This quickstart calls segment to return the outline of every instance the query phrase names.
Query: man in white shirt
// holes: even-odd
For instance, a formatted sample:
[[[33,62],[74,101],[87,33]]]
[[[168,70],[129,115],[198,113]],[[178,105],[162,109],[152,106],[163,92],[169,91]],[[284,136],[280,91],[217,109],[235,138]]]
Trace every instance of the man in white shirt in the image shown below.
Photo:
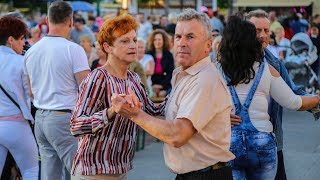
[[[68,40],[69,35],[73,25],[72,14],[72,9],[68,3],[61,1],[56,1],[51,4],[48,11],[47,23],[49,24],[49,33],[27,51],[25,58],[26,70],[29,80],[29,86],[34,105],[38,108],[35,119],[35,134],[39,147],[41,158],[41,179],[44,180],[50,179],[54,180],[61,179],[70,179],[70,172],[74,155],[77,149],[77,139],[72,136],[69,130],[69,122],[71,118],[71,111],[73,110],[77,97],[78,87],[82,80],[86,77],[89,72],[89,67],[87,61],[86,55],[82,47]]]
[[[152,24],[148,21],[145,20],[145,18],[144,13],[138,13],[136,17],[136,18],[139,23],[139,28],[137,32],[137,36],[140,38],[141,38],[147,42],[148,41],[148,37],[151,32],[153,31],[152,26]]]

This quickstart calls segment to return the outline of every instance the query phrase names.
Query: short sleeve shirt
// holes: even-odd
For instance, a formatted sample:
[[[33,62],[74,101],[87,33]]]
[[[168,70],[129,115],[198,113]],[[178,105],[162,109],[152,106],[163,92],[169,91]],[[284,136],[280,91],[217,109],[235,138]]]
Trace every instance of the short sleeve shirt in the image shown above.
[[[77,44],[62,37],[58,37],[46,36],[29,49],[25,55],[26,71],[29,76],[31,85],[31,89],[34,96],[34,105],[38,108],[51,110],[72,109],[74,108],[76,102],[78,91],[78,86],[74,74],[85,70],[89,70],[89,67],[86,54],[83,48]]]
[[[220,162],[228,162],[236,157],[229,151],[230,146],[231,132],[230,114],[231,112],[231,98],[226,86],[219,72],[211,61],[208,56],[185,70],[178,68],[174,71],[172,80],[173,88],[167,103],[165,116],[166,120],[173,120],[179,118],[185,118],[190,120],[197,132],[186,144],[179,148],[172,147],[166,144],[164,146],[164,154],[166,165],[174,172],[180,174],[202,169]]]

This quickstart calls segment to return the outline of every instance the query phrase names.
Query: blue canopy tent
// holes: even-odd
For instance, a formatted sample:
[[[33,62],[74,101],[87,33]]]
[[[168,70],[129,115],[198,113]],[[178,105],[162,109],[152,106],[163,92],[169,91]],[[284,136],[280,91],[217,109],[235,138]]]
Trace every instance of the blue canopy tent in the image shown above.
[[[70,5],[73,9],[73,11],[80,11],[87,12],[91,12],[95,10],[95,7],[91,4],[87,2],[83,1],[73,1],[69,3]]]

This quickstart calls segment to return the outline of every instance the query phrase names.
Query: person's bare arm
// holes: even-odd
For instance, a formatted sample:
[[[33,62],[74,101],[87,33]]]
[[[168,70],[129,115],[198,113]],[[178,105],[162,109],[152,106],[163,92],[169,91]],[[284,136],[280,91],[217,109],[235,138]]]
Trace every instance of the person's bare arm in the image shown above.
[[[135,116],[131,117],[131,120],[134,122],[146,131],[151,135],[166,143],[175,147],[178,148],[182,146],[187,143],[192,136],[197,132],[192,123],[189,119],[184,118],[172,120],[162,120],[151,116],[140,110],[140,112]]]
[[[83,70],[85,71],[81,71],[74,74],[78,85],[79,87],[82,81],[90,72],[89,70]]]
[[[319,95],[316,95],[312,96],[300,96],[302,100],[302,105],[299,110],[300,111],[305,111],[313,108],[319,105],[320,103],[320,99]]]
[[[303,111],[311,109],[319,105],[320,101],[320,99],[319,95],[306,95],[304,96],[300,96],[301,100],[302,100],[302,104],[301,104],[300,108],[298,108],[299,111]],[[279,78],[280,76],[279,72],[273,67],[270,64],[269,66],[270,72],[273,77]],[[299,95],[295,95],[293,92],[286,92],[286,90],[286,89],[288,90],[289,88],[290,87],[286,88],[287,85],[283,87],[282,86],[282,91],[287,93],[282,94],[285,95],[292,94],[292,96],[297,96]],[[292,91],[291,88],[290,91]],[[279,87],[278,85],[277,87]]]
[[[192,136],[197,132],[192,123],[189,119],[184,118],[180,118],[173,120],[164,120],[153,117],[142,111],[138,105],[133,107],[129,105],[125,99],[119,96],[113,96],[112,101],[112,105],[115,111],[123,116],[127,117],[137,124],[151,135],[168,144],[178,148],[182,146],[187,143]]]

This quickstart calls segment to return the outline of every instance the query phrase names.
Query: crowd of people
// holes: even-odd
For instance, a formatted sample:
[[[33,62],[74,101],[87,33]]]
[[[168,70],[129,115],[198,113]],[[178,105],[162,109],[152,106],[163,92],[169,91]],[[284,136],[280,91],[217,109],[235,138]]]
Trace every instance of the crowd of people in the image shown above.
[[[42,18],[39,24],[30,28],[19,13],[9,13],[0,18],[0,104],[0,175],[5,178],[9,178],[13,165],[9,162],[14,160],[21,173],[22,178],[28,180],[43,179],[60,179],[67,180],[98,179],[119,180],[128,179],[127,172],[133,168],[132,164],[135,151],[135,145],[139,127],[164,143],[163,151],[166,165],[173,172],[177,174],[176,180],[239,179],[273,179],[286,180],[283,156],[282,108],[311,112],[320,104],[320,96],[308,94],[292,82],[282,61],[291,53],[286,47],[290,47],[290,38],[301,32],[308,34],[315,46],[319,49],[320,40],[319,35],[320,15],[313,16],[312,22],[306,21],[300,13],[295,14],[293,20],[287,19],[280,23],[274,11],[268,13],[259,9],[243,14],[231,15],[225,23],[224,17],[216,12],[211,13],[205,6],[198,12],[192,9],[187,9],[178,14],[161,15],[158,24],[152,24],[152,18],[145,18],[144,13],[120,15],[106,19],[103,24],[98,24],[94,16],[89,16],[87,22],[80,14],[74,14],[68,2],[56,1],[49,6],[47,16]],[[31,101],[36,110],[36,114],[31,114]],[[38,154],[41,158],[41,168],[38,162]],[[6,158],[9,152],[13,159]],[[320,68],[315,66],[317,74]]]

